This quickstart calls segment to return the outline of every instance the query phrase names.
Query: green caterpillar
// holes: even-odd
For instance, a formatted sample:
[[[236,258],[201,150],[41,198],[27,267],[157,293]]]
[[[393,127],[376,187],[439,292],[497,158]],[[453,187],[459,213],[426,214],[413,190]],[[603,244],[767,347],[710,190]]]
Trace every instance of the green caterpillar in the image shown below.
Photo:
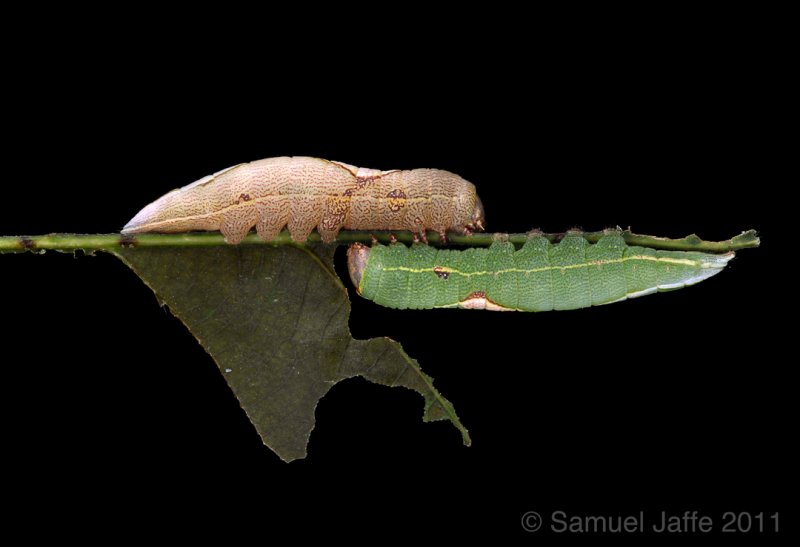
[[[501,311],[540,311],[576,309],[615,302],[656,292],[676,289],[695,284],[720,272],[734,255],[660,250],[627,245],[621,235],[609,233],[592,245],[579,234],[569,234],[556,244],[544,237],[533,234],[518,251],[510,242],[496,241],[488,248],[460,250],[437,249],[426,245],[405,246],[401,244],[369,247],[355,243],[348,251],[348,266],[351,278],[360,295],[380,305],[399,309],[462,308]]]

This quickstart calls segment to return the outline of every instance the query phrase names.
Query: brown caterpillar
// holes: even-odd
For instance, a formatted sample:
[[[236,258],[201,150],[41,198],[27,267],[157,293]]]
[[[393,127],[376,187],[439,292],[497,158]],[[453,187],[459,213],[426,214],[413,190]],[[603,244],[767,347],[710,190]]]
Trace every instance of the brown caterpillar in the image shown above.
[[[220,230],[229,244],[239,243],[254,225],[261,239],[272,240],[286,225],[294,241],[304,242],[316,226],[324,242],[332,242],[341,229],[381,230],[410,230],[424,237],[427,229],[435,230],[443,236],[447,230],[468,233],[472,230],[484,230],[483,208],[473,184],[450,172],[434,169],[378,171],[311,157],[279,157],[265,159],[228,168],[168,193],[144,208],[123,228],[122,233],[204,231]]]

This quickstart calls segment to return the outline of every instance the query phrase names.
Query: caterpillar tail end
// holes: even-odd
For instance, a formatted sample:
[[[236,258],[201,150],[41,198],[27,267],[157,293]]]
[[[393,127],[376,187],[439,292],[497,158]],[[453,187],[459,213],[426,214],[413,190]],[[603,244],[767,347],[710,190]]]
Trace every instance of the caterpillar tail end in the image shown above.
[[[146,232],[151,231],[150,225],[159,218],[159,214],[162,209],[162,198],[148,205],[141,210],[130,220],[126,224],[121,231],[122,234],[129,234]]]
[[[704,253],[699,262],[699,269],[676,282],[664,284],[660,284],[654,287],[633,293],[630,293],[620,300],[624,300],[628,298],[633,298],[658,291],[669,291],[691,286],[703,281],[720,273],[735,256],[735,252],[730,252],[723,254],[716,254]]]
[[[124,235],[131,234],[139,233],[144,231],[139,225],[128,222],[119,232]]]
[[[363,273],[366,267],[370,252],[370,248],[360,243],[354,243],[349,247],[347,252],[348,264],[348,271],[352,282],[358,294],[361,295],[361,282]]]
[[[123,234],[127,234],[138,233],[141,229],[141,225],[138,219],[135,217],[125,224],[125,226],[119,231]]]
[[[700,272],[699,274],[690,279],[685,282],[685,286],[689,286],[709,278],[721,272],[735,256],[735,252],[729,252],[724,254],[709,254],[703,259]]]

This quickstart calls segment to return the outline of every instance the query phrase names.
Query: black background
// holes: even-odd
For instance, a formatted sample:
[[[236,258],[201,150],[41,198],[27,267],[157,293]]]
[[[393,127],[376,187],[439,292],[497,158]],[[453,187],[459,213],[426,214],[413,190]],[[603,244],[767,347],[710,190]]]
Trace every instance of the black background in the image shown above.
[[[701,511],[719,523],[722,511],[779,512],[786,530],[794,518],[782,500],[789,490],[790,437],[796,436],[788,338],[793,319],[777,318],[777,309],[792,312],[776,249],[785,178],[778,165],[785,156],[781,99],[785,69],[777,59],[781,39],[745,17],[732,23],[629,30],[563,23],[549,33],[547,23],[505,31],[493,21],[466,28],[453,24],[446,35],[422,25],[393,29],[390,48],[378,30],[320,36],[312,54],[266,32],[222,39],[200,25],[193,38],[145,49],[173,32],[169,25],[124,30],[114,25],[69,33],[57,24],[34,32],[18,53],[7,49],[5,179],[0,207],[0,234],[116,231],[144,205],[164,193],[229,165],[277,155],[312,155],[375,168],[437,167],[458,173],[478,185],[491,231],[598,229],[621,224],[640,233],[725,239],[749,228],[760,229],[763,248],[745,251],[720,275],[697,287],[594,309],[542,314],[500,314],[451,310],[399,311],[381,308],[354,295],[350,325],[355,337],[389,336],[401,342],[455,406],[474,443],[467,449],[449,423],[422,424],[422,399],[410,392],[353,380],[336,385],[320,403],[307,459],[286,464],[264,447],[211,359],[133,274],[111,256],[19,255],[2,256],[2,356],[6,473],[19,514],[67,515],[73,526],[83,526],[91,514],[135,528],[155,520],[171,521],[192,502],[225,518],[255,508],[257,519],[240,519],[237,527],[354,536],[372,530],[393,535],[427,528],[444,535],[524,536],[518,521],[526,510],[590,515]],[[190,512],[183,529],[202,529],[208,522]]]

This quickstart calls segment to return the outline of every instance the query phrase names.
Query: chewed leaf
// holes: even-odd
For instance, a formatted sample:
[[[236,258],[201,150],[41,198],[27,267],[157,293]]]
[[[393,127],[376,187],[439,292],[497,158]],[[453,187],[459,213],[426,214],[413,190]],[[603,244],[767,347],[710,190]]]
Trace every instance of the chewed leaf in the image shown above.
[[[193,334],[215,361],[266,445],[286,461],[305,457],[308,437],[314,426],[316,405],[334,384],[346,378],[361,376],[375,383],[412,388],[425,398],[424,421],[448,419],[461,433],[465,444],[470,445],[468,433],[458,419],[451,404],[434,389],[432,381],[395,341],[387,339],[354,340],[347,326],[350,308],[346,290],[331,269],[333,248],[313,250],[284,245],[275,247],[151,248],[124,248],[113,252],[133,269]]]

